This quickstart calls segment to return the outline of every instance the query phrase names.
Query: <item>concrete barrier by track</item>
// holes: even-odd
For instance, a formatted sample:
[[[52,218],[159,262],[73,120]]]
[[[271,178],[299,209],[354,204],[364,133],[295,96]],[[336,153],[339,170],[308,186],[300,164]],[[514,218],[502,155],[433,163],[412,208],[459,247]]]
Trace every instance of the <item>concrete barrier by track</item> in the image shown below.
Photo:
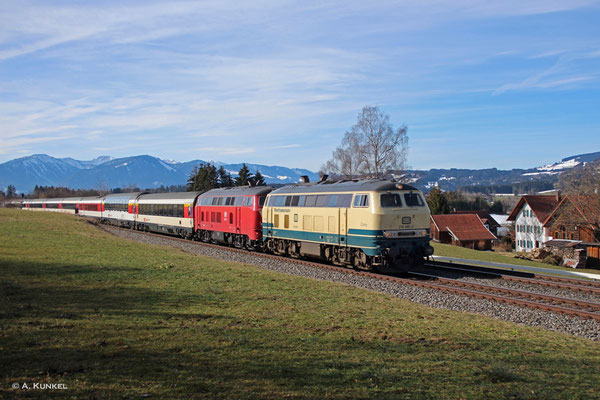
[[[577,277],[583,277],[594,280],[600,281],[600,274],[596,274],[573,271],[557,269],[545,268],[517,265],[484,261],[449,257],[437,256],[435,255],[430,257],[435,260],[449,262],[453,262],[459,264],[467,264],[505,269],[513,271],[523,271],[540,274],[558,275],[562,276]]]

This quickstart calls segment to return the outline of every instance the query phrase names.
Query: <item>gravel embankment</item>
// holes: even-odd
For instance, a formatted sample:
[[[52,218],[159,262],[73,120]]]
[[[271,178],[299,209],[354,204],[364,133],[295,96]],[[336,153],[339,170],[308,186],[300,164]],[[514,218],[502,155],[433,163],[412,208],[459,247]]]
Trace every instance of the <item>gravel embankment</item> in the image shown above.
[[[175,241],[167,237],[162,237],[118,229],[106,226],[101,227],[107,231],[117,236],[127,239],[150,244],[165,245],[177,248],[189,253],[216,258],[222,260],[250,264],[265,269],[309,278],[339,282],[361,288],[372,290],[433,307],[480,314],[499,319],[535,327],[563,332],[596,341],[600,341],[600,321],[584,319],[545,311],[529,309],[485,300],[476,299],[435,290],[422,288],[329,270],[301,265],[290,262],[264,258],[259,255],[231,251],[226,248],[215,248],[192,242]],[[547,294],[552,294],[555,289],[549,288]],[[490,280],[486,280],[486,284],[491,284]]]

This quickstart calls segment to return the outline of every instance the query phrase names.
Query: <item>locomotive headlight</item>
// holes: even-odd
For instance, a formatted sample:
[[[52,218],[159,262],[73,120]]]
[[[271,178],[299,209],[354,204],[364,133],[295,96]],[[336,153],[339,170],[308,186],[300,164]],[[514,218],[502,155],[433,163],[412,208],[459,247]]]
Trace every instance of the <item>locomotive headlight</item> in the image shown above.
[[[419,232],[419,235],[422,236],[427,236],[428,233],[427,230],[423,230]]]
[[[394,236],[396,232],[392,231],[384,231],[384,237],[389,238],[393,237]]]

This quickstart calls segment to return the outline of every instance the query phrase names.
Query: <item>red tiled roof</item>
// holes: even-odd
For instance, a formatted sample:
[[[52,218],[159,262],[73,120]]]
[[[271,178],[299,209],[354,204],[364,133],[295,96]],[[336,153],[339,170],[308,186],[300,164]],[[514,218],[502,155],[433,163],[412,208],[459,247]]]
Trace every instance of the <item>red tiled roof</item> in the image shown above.
[[[501,225],[491,216],[490,212],[481,210],[474,210],[472,211],[454,211],[450,213],[453,214],[475,214],[479,216],[485,224],[486,220],[487,221],[491,227],[496,226],[496,227],[500,227]]]
[[[526,195],[521,197],[521,198],[507,219],[509,221],[514,221],[522,207],[527,203],[533,211],[534,214],[541,223],[543,223],[556,207],[559,202],[556,196],[534,195]]]
[[[440,231],[449,231],[458,241],[483,240],[493,240],[497,238],[483,225],[483,223],[480,218],[475,214],[447,214],[443,215],[430,215],[433,221]]]
[[[551,221],[556,214],[559,213],[563,205],[567,206],[567,203],[571,203],[580,214],[584,220],[591,224],[597,219],[600,212],[600,196],[596,195],[567,195],[563,199],[547,217],[543,222],[545,227],[549,227]]]

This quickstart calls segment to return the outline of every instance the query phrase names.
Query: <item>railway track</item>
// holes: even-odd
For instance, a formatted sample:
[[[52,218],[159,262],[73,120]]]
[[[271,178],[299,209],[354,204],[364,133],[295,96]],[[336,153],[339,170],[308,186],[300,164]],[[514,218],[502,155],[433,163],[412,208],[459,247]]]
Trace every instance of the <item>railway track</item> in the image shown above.
[[[325,269],[347,274],[351,274],[389,282],[437,290],[479,299],[484,299],[506,304],[510,304],[522,307],[553,312],[600,321],[600,303],[589,302],[561,297],[505,288],[489,285],[477,284],[425,274],[411,272],[409,277],[386,275],[311,261],[258,252],[251,252],[247,250],[208,243],[193,241],[158,233],[134,231],[126,228],[111,226],[111,228],[147,235],[156,236],[165,239],[215,248],[223,250],[254,255],[259,257],[303,265],[309,267]],[[568,283],[542,279],[538,277],[532,279],[522,278],[527,283],[535,282],[536,280],[564,285]],[[87,221],[109,232],[104,226],[92,220]],[[579,285],[571,282],[570,285],[588,287],[588,285]],[[598,289],[593,286],[589,286],[590,289]]]
[[[600,283],[588,280],[557,277],[545,275],[538,275],[531,273],[467,265],[435,261],[429,261],[424,264],[430,268],[460,272],[464,272],[485,275],[494,278],[500,278],[507,281],[564,289],[586,293],[600,294]]]

